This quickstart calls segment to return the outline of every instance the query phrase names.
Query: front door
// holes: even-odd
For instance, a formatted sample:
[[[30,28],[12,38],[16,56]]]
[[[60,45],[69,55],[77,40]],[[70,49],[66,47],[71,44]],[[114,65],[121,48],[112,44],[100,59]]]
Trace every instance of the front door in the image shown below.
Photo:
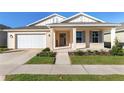
[[[60,37],[59,44],[61,46],[66,46],[66,33],[60,33]]]

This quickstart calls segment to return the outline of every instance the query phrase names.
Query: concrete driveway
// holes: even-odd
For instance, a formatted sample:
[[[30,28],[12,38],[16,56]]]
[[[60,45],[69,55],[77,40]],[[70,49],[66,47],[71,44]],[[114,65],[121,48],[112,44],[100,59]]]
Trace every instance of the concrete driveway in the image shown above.
[[[6,75],[8,73],[15,70],[15,69],[19,67],[30,59],[34,56],[39,52],[42,50],[38,49],[30,49],[28,50],[20,50],[12,51],[8,53],[6,53],[0,54],[0,76]]]

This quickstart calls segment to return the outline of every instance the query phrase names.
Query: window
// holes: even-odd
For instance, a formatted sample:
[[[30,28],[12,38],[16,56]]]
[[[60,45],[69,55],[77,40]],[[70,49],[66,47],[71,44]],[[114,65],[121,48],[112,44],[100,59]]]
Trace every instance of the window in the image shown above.
[[[79,43],[83,43],[84,41],[84,32],[80,31],[76,32],[76,42]]]
[[[99,41],[99,32],[98,31],[94,31],[93,33],[92,31],[92,42],[94,43],[98,43]]]

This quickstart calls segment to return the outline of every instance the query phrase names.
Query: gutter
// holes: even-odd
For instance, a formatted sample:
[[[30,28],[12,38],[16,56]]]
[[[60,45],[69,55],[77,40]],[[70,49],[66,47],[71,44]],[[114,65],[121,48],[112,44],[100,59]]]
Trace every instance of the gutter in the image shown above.
[[[49,31],[49,29],[5,29],[2,31],[12,32],[19,31],[17,32],[22,31],[28,32],[31,31],[36,32],[37,31],[41,32],[42,31]]]
[[[102,27],[100,26],[105,27],[103,26],[110,27],[114,27],[121,26],[121,24],[50,24],[46,26],[52,27],[56,27],[65,26],[66,27],[71,26],[69,27],[76,26],[81,26],[90,27],[88,26],[95,27],[93,26],[98,27]]]

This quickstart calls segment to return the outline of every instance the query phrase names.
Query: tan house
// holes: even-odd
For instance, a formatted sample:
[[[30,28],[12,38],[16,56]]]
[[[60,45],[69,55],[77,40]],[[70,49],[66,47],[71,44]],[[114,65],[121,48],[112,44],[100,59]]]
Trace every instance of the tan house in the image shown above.
[[[52,50],[57,49],[68,48],[74,50],[79,48],[83,49],[87,48],[96,49],[103,49],[104,47],[104,32],[109,30],[112,33],[111,38],[111,44],[114,45],[115,33],[116,27],[119,26],[120,26],[120,24],[108,23],[104,21],[86,14],[82,13],[78,13],[78,14],[72,16],[68,18],[62,16],[57,14],[53,14],[49,16],[39,20],[24,27],[18,28],[8,29],[4,30],[8,32],[8,48],[14,48],[12,49],[19,48],[44,48],[48,47]]]

